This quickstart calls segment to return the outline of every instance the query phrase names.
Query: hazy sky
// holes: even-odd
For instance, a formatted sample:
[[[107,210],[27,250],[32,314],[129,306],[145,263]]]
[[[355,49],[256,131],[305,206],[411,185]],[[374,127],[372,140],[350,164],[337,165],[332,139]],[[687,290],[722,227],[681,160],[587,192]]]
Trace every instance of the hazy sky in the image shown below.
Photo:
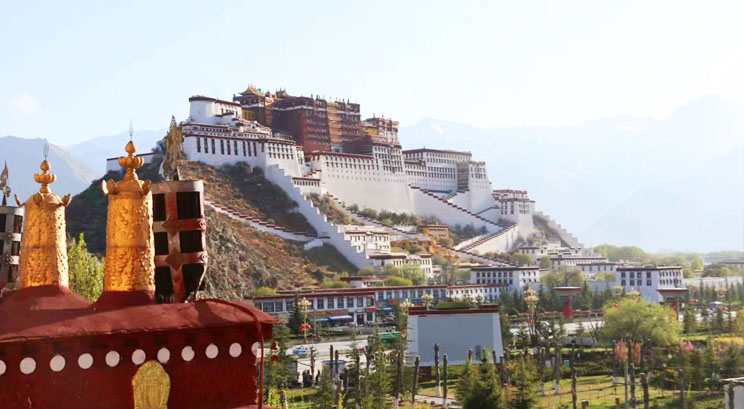
[[[53,2],[0,0],[0,136],[47,137],[54,143],[67,144],[126,130],[131,116],[137,129],[167,127],[171,114],[182,120],[188,113],[188,97],[197,93],[227,99],[251,83],[263,89],[285,88],[292,94],[318,94],[361,102],[364,116],[385,114],[410,125],[425,116],[482,126],[575,124],[602,116],[628,113],[663,117],[684,103],[707,93],[744,103],[744,3],[705,1],[435,1],[301,2],[199,1]]]

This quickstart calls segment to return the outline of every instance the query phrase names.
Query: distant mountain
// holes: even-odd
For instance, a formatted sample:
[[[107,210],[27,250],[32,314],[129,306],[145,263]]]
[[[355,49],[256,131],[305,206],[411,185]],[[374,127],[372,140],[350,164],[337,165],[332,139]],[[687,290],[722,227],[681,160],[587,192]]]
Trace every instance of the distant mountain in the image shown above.
[[[400,138],[405,149],[421,147],[468,150],[474,153],[474,159],[487,161],[490,178],[496,188],[519,188],[528,189],[538,209],[550,215],[587,245],[604,243],[637,244],[647,249],[708,250],[740,249],[742,245],[742,200],[744,159],[738,146],[744,145],[744,106],[713,96],[706,96],[686,104],[662,120],[633,116],[604,117],[578,126],[550,127],[519,127],[486,129],[433,119],[425,119],[412,126],[400,128]]]
[[[102,173],[105,172],[107,158],[118,157],[124,155],[124,147],[129,140],[129,136],[128,132],[123,132],[118,134],[106,136],[97,137],[74,145],[66,146],[65,149],[78,158],[84,159],[90,166]],[[155,147],[156,143],[166,135],[167,130],[161,129],[159,130],[140,130],[134,132],[133,139],[137,146],[139,153],[149,152]]]
[[[13,192],[18,194],[19,198],[24,201],[33,193],[38,191],[39,185],[33,181],[33,174],[41,172],[39,166],[44,159],[43,154],[44,139],[25,139],[12,136],[0,137],[0,161],[7,161],[9,172],[9,184]],[[52,167],[50,172],[57,175],[57,181],[50,186],[52,191],[60,195],[71,194],[76,194],[88,187],[92,180],[100,177],[103,173],[92,169],[84,162],[71,155],[61,147],[51,144],[48,159]]]

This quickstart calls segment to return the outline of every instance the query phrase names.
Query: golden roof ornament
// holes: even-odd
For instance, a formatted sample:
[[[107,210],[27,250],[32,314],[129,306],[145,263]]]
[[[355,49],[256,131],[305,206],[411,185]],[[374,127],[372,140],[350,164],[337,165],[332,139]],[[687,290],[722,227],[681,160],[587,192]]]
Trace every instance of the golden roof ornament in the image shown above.
[[[177,123],[174,116],[172,116],[170,127],[165,139],[165,157],[163,163],[163,173],[166,179],[172,181],[176,181],[180,180],[178,165],[183,155],[183,139],[182,128]]]
[[[127,170],[122,181],[104,180],[101,186],[104,195],[109,198],[106,237],[106,256],[103,297],[112,292],[146,292],[151,299],[154,289],[154,254],[152,224],[152,207],[151,182],[139,180],[136,172],[144,163],[143,159],[134,155],[136,151],[136,145],[130,139],[125,149],[129,156],[119,158],[119,164]]]
[[[42,173],[34,175],[35,182],[42,184],[38,192],[32,195],[26,202],[21,204],[17,196],[15,198],[19,205],[25,207],[24,230],[24,236],[20,256],[20,275],[22,288],[45,286],[68,286],[68,273],[65,210],[71,200],[69,194],[61,198],[51,192],[48,185],[56,181],[56,175],[48,173],[51,168],[50,163],[45,159],[40,166]],[[48,151],[48,143],[45,147],[45,158]]]

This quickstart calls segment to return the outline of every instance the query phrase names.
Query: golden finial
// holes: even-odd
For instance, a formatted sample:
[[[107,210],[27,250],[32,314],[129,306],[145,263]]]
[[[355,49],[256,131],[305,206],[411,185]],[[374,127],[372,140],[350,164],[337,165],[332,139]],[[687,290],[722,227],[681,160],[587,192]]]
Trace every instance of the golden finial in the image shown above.
[[[130,140],[125,147],[125,151],[128,153],[128,157],[120,157],[118,160],[120,166],[126,168],[126,172],[124,176],[124,180],[138,180],[138,177],[136,173],[136,170],[144,165],[144,159],[141,157],[134,156],[137,150],[136,146],[134,142]]]
[[[42,173],[33,175],[36,182],[41,184],[41,189],[40,187],[39,193],[47,194],[52,192],[48,189],[48,185],[56,181],[56,175],[48,173],[51,168],[50,163],[45,159],[40,166]]]
[[[68,286],[68,273],[66,239],[65,207],[70,204],[70,194],[62,198],[50,192],[48,185],[56,180],[56,175],[49,173],[51,166],[47,159],[48,153],[48,143],[45,147],[45,159],[40,166],[42,173],[34,175],[34,180],[42,185],[38,193],[33,194],[25,203],[19,205],[25,207],[24,230],[20,259],[21,288],[55,285],[60,286]]]

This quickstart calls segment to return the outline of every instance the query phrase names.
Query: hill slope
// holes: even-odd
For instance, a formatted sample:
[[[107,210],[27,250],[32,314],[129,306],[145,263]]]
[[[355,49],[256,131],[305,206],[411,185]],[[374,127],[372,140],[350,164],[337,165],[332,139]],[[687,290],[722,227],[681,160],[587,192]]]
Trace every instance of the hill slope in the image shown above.
[[[207,221],[207,247],[209,262],[206,285],[208,295],[223,298],[240,298],[259,286],[265,285],[280,289],[291,289],[314,284],[327,275],[344,271],[351,272],[356,271],[333,247],[325,246],[305,251],[300,243],[293,242],[255,229],[206,207],[205,214]],[[200,179],[205,181],[205,195],[211,200],[260,218],[269,218],[260,207],[273,206],[272,215],[280,225],[297,229],[307,221],[291,213],[292,204],[277,196],[277,187],[255,173],[250,177],[261,186],[252,188],[252,202],[247,201],[243,192],[235,186],[240,184],[238,178],[245,180],[245,169],[228,173],[197,163],[185,163],[181,169],[182,179]],[[67,211],[68,233],[73,236],[84,233],[91,251],[101,254],[105,253],[105,229],[107,210],[107,200],[100,191],[100,178],[74,198]],[[141,178],[156,181],[160,180],[156,163],[146,165],[138,172]],[[120,174],[108,174],[106,178],[120,179]]]

